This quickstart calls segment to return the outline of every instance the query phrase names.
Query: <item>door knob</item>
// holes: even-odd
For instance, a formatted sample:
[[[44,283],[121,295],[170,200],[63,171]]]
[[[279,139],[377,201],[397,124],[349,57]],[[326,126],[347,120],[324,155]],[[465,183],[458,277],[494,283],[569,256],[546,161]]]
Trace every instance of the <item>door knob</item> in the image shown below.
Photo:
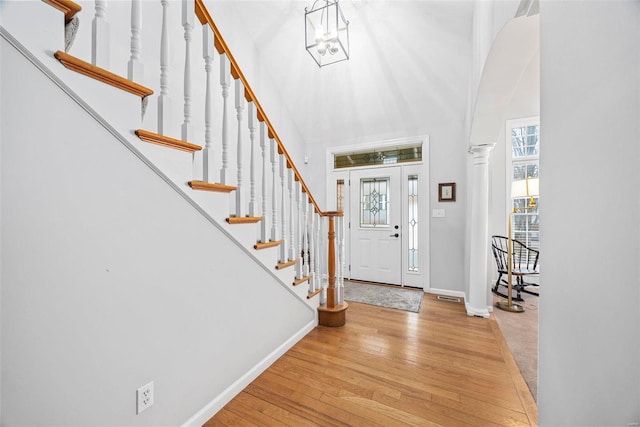
[[[397,237],[395,238],[399,237],[399,234],[397,233],[393,234],[391,234],[390,237]]]

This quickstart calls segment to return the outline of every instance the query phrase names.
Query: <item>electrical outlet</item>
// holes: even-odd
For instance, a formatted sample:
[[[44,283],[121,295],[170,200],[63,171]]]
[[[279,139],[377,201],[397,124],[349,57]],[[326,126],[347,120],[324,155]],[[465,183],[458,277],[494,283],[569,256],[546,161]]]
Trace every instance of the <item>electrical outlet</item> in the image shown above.
[[[153,405],[154,400],[153,389],[154,385],[153,381],[137,389],[137,414],[139,414],[148,408]]]

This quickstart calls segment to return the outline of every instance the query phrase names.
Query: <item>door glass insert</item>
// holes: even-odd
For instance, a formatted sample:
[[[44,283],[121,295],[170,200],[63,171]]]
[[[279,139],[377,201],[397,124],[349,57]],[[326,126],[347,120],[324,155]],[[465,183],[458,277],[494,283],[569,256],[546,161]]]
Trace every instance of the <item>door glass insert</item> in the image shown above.
[[[418,217],[419,213],[418,206],[418,175],[408,175],[408,222],[407,226],[408,232],[408,272],[419,272],[418,262],[419,258],[418,227]]]
[[[389,227],[389,217],[388,213],[389,203],[389,178],[362,178],[360,184],[360,227],[378,227],[380,226]]]

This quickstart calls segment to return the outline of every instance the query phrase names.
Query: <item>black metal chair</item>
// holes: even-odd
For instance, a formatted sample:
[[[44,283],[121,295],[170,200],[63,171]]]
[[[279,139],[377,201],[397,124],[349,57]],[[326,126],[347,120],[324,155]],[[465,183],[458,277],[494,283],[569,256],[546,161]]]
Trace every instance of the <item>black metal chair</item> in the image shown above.
[[[512,296],[512,300],[517,301],[522,301],[521,292],[527,293],[538,296],[538,292],[530,291],[527,287],[540,285],[524,281],[524,276],[539,275],[539,250],[528,247],[518,240],[512,239],[512,278],[512,291],[516,291],[516,296]],[[499,286],[504,286],[508,288],[508,238],[503,236],[492,236],[492,249],[497,266],[498,278],[492,290],[497,295],[508,298],[506,294],[499,291]]]

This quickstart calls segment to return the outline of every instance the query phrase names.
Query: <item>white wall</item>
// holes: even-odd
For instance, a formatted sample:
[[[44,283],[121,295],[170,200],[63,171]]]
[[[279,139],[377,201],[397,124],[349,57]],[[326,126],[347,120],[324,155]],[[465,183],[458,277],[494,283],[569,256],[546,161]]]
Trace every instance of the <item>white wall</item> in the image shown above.
[[[549,1],[541,3],[541,136],[544,145],[541,151],[541,192],[545,197],[541,209],[541,281],[544,287],[540,305],[538,405],[541,426],[625,426],[640,423],[640,270],[640,199],[638,190],[640,149],[640,3],[636,1],[594,1],[588,2]]]
[[[314,312],[247,255],[172,188],[3,40],[2,44],[1,151],[1,300],[2,425],[178,425],[206,406],[281,345],[314,323]],[[135,389],[153,380],[155,384],[155,405],[140,415],[135,415]]]

